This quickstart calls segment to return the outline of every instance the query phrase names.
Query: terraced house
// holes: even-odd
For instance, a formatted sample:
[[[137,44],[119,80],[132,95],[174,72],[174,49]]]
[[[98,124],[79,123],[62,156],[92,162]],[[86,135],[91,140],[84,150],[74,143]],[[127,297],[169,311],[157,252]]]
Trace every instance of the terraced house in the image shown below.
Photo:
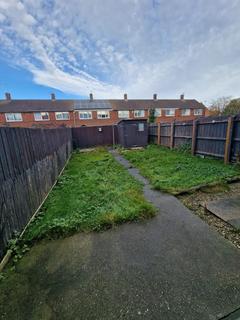
[[[110,125],[118,123],[122,119],[149,119],[150,110],[154,111],[157,122],[169,122],[175,120],[191,120],[200,117],[205,116],[206,108],[203,104],[194,99],[185,99],[183,94],[179,99],[158,99],[155,93],[152,99],[129,99],[125,93],[123,99],[100,99],[94,99],[92,93],[87,100],[60,100],[56,99],[55,94],[51,94],[51,99],[45,100],[18,100],[12,99],[10,94],[6,92],[4,100],[0,100],[0,126],[23,127],[52,127],[65,126],[70,127],[87,126]]]

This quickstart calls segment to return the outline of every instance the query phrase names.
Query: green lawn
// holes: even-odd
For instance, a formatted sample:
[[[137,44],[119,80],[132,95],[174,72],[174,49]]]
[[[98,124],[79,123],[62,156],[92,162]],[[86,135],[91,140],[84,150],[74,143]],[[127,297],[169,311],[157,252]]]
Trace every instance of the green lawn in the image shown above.
[[[240,167],[235,165],[224,165],[223,160],[205,159],[185,153],[154,145],[149,145],[146,149],[140,150],[123,150],[122,153],[133,165],[140,169],[141,174],[149,179],[154,188],[175,194],[195,187],[201,185],[224,182],[228,178],[236,176],[240,176]]]
[[[29,241],[40,238],[47,237],[53,237],[64,234],[68,234],[77,231],[84,231],[99,230],[117,223],[154,216],[155,211],[154,207],[143,198],[142,185],[129,175],[129,173],[119,164],[115,160],[105,149],[98,149],[94,151],[86,153],[74,153],[68,165],[44,205],[40,213],[28,228],[24,236],[24,240]]]

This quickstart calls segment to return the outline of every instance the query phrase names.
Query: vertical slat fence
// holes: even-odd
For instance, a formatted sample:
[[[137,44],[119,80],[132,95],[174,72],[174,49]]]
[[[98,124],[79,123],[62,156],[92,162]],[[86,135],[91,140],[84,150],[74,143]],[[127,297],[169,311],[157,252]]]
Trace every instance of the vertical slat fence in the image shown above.
[[[151,124],[149,128],[149,140],[158,144],[172,148],[177,148],[187,143],[191,149],[193,155],[196,154],[215,157],[224,159],[225,164],[231,161],[240,161],[240,115],[233,117],[224,116],[220,117],[210,117],[200,118],[193,121],[164,123],[158,124]]]
[[[0,128],[0,259],[3,255],[8,242],[13,236],[14,232],[21,232],[44,199],[53,185],[72,151],[72,130],[67,128],[49,129],[6,128]]]
[[[75,148],[86,148],[98,146],[110,145],[117,144],[118,142],[118,133],[117,126],[115,125],[109,125],[107,126],[100,126],[78,127],[72,128],[73,142],[74,149]]]

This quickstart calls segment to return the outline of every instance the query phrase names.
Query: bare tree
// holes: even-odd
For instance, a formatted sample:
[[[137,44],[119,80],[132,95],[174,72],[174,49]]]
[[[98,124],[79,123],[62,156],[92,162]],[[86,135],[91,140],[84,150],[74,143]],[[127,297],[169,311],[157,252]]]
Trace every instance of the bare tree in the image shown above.
[[[230,102],[231,101],[231,97],[227,96],[228,97],[224,96],[212,101],[212,102],[209,108],[209,111],[211,115],[213,115],[217,116],[223,114],[224,111],[226,107]]]

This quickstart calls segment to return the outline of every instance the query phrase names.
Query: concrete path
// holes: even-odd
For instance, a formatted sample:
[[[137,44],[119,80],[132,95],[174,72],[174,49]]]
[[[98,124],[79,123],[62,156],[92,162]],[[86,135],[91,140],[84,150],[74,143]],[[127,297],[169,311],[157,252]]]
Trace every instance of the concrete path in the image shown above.
[[[240,307],[240,252],[182,205],[175,197],[151,190],[147,181],[141,177],[136,169],[132,169],[127,161],[115,154],[117,160],[128,168],[129,172],[144,183],[144,191],[146,198],[153,202],[160,211],[156,217],[141,223],[125,224],[114,229],[101,233],[77,234],[69,238],[48,242],[43,242],[33,247],[18,265],[16,272],[0,285],[0,319],[32,319],[54,319],[111,320],[115,319],[178,320],[208,320],[220,319],[231,313],[227,319],[237,320],[240,311],[232,312]]]

